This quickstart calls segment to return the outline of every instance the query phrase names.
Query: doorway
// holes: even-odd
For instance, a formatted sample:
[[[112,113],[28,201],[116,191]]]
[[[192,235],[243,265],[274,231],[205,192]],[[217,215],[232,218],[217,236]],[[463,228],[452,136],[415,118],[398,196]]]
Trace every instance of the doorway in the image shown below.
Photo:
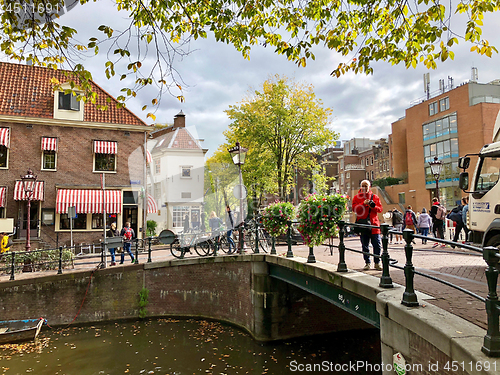
[[[134,231],[135,235],[138,236],[138,206],[136,205],[126,205],[128,206],[123,206],[123,213],[122,218],[123,222],[122,223],[122,227],[124,227],[126,222],[130,222],[130,226]]]
[[[31,201],[30,218],[30,238],[38,238],[39,209],[40,205],[40,201]],[[19,224],[19,238],[25,239],[27,233],[26,229],[27,225],[27,201],[19,201],[20,207],[20,213],[19,218],[21,218]]]

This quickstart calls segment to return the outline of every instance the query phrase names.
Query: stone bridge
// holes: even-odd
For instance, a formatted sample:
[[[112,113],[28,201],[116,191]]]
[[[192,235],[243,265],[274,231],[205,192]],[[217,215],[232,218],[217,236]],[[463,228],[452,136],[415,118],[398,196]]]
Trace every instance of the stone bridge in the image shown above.
[[[406,307],[400,303],[405,288],[397,285],[391,289],[379,288],[379,278],[354,271],[337,273],[335,265],[320,262],[309,265],[305,259],[256,254],[240,256],[225,256],[166,261],[116,267],[95,271],[75,271],[62,274],[10,281],[0,283],[0,317],[4,320],[45,316],[51,326],[69,324],[80,310],[74,324],[135,318],[139,315],[139,293],[144,287],[149,291],[147,317],[172,316],[206,318],[229,322],[246,330],[257,340],[268,341],[351,329],[380,328],[383,364],[393,364],[393,354],[401,353],[408,366],[415,370],[407,373],[430,374],[494,374],[500,372],[500,362],[483,354],[481,348],[486,331],[477,326],[426,302],[430,297],[422,294],[418,295],[421,307]],[[383,371],[388,374],[394,371]]]

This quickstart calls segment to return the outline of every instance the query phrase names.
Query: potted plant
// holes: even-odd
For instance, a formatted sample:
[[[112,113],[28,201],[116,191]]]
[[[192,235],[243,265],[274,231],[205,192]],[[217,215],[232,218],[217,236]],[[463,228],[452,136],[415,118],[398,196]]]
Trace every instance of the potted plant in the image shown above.
[[[288,226],[288,221],[292,221],[296,219],[296,209],[292,203],[288,202],[282,202],[278,201],[269,205],[263,210],[262,217],[262,221],[265,229],[271,236],[276,237],[286,234]]]

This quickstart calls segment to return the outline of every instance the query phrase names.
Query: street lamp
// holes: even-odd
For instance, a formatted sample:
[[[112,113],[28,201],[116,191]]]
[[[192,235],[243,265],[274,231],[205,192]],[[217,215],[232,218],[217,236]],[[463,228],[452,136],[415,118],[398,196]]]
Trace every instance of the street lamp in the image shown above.
[[[236,142],[236,146],[228,150],[232,158],[234,164],[238,166],[239,172],[239,197],[240,195],[239,201],[240,219],[241,219],[240,223],[239,232],[239,253],[242,254],[243,252],[243,231],[242,224],[244,220],[243,213],[243,187],[241,167],[244,164],[246,155],[248,149],[241,147],[239,142]]]
[[[439,202],[439,188],[438,183],[442,169],[443,163],[440,159],[439,161],[436,155],[433,161],[429,162],[429,165],[431,169],[431,171],[436,181],[436,192],[435,194]]]
[[[31,247],[30,244],[30,216],[31,202],[33,195],[37,178],[37,176],[33,174],[32,170],[28,169],[26,176],[21,176],[24,191],[26,196],[27,202],[27,223],[26,246],[26,251],[29,252]]]

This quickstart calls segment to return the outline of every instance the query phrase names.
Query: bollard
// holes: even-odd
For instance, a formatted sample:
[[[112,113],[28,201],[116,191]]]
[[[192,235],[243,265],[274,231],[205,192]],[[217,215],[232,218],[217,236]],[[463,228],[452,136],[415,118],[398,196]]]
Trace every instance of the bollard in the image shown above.
[[[15,252],[12,252],[11,267],[11,273],[10,280],[15,280],[14,276],[15,270]]]
[[[57,274],[62,274],[62,258],[63,248],[61,245],[59,248],[59,268]]]
[[[152,239],[150,236],[148,239],[148,258],[147,262],[149,263],[152,262],[151,253],[151,245]]]
[[[380,225],[382,233],[382,243],[383,249],[381,257],[382,263],[382,277],[381,275],[379,286],[385,288],[392,288],[393,286],[392,280],[389,274],[389,263],[388,244],[389,238],[388,240],[389,225],[384,223]]]
[[[255,249],[254,253],[258,254],[259,252],[259,238],[258,227],[258,223],[256,219],[255,222]]]
[[[102,269],[105,268],[106,268],[105,259],[105,250],[106,246],[103,246],[101,252],[101,262],[98,268]]]
[[[139,256],[138,251],[139,243],[139,239],[136,239],[135,257],[134,264],[139,264],[138,257]]]
[[[307,263],[316,263],[316,260],[314,255],[313,246],[309,246],[309,254],[307,259]]]
[[[406,263],[404,267],[405,281],[406,279],[405,291],[402,300],[402,304],[409,307],[418,306],[418,302],[417,297],[414,290],[414,268],[412,262],[412,254],[413,248],[411,244],[413,240],[413,231],[410,229],[404,229],[403,232],[403,237],[406,243],[405,247]]]
[[[239,254],[244,254],[244,247],[243,230],[243,224],[240,224],[239,229],[238,227],[239,239]]]
[[[273,236],[271,237],[272,245],[270,253],[271,255],[275,255],[277,254],[275,245],[276,241],[276,238]]]
[[[291,231],[291,226],[292,222],[291,221],[287,221],[287,226],[288,224],[287,231],[287,240],[288,248],[286,256],[288,258],[290,258],[294,256],[292,250]]]
[[[339,262],[337,270],[339,272],[346,272],[348,271],[347,266],[345,262],[345,246],[344,241],[345,229],[345,223],[344,221],[340,221],[338,225],[339,227],[339,247],[338,245],[339,253]]]
[[[500,315],[499,308],[499,301],[496,289],[499,271],[497,269],[499,261],[497,257],[497,248],[493,247],[487,247],[483,249],[483,259],[487,262],[488,266],[486,273],[488,288],[488,295],[486,300],[487,324],[488,322],[487,330],[481,350],[482,352],[491,357],[500,357],[500,343],[499,320]]]

